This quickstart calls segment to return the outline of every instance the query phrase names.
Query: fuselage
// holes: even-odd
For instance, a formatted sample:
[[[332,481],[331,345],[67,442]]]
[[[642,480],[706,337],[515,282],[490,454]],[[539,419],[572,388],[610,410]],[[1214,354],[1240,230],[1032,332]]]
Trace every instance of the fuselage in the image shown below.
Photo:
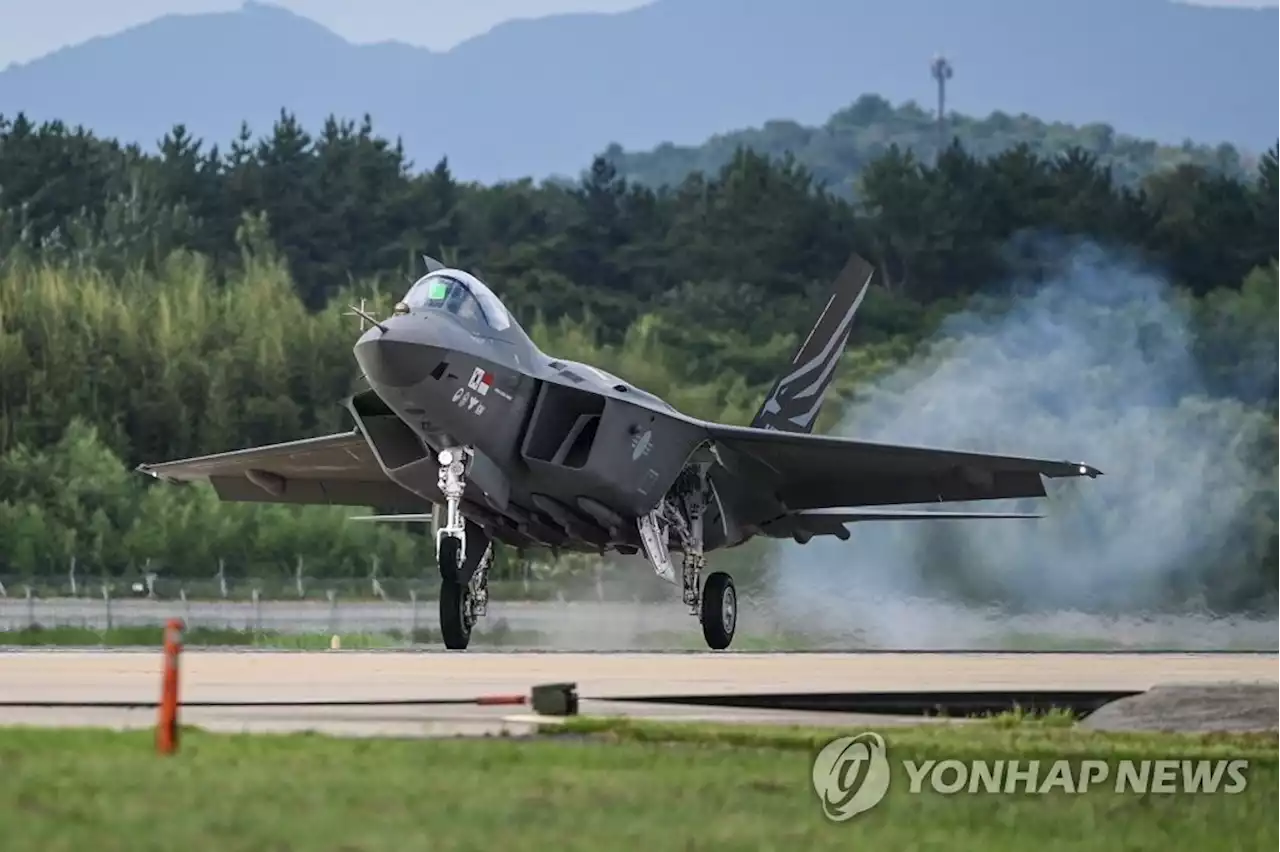
[[[365,332],[354,347],[355,357],[376,397],[432,452],[421,455],[392,451],[393,431],[367,419],[361,425],[390,477],[404,487],[438,504],[435,456],[444,447],[469,446],[474,453],[467,510],[488,526],[511,527],[512,537],[594,549],[612,543],[633,543],[634,521],[659,502],[708,434],[700,421],[680,413],[660,399],[600,369],[543,354],[481,282],[455,269],[425,275],[393,316]],[[731,531],[717,523],[716,544],[730,543]],[[441,286],[466,288],[452,305]],[[434,300],[414,299],[415,291],[442,296]]]

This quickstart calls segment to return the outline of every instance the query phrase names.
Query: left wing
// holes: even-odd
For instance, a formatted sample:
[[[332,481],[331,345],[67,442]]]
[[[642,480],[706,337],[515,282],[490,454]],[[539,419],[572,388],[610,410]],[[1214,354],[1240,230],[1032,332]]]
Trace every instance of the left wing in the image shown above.
[[[1047,496],[1042,477],[1097,477],[1102,471],[1082,463],[874,443],[829,436],[709,424],[707,430],[719,450],[725,450],[744,470],[738,471],[771,487],[776,497],[792,511],[846,507],[1038,497]]]
[[[223,501],[231,501],[362,506],[411,511],[430,510],[430,503],[399,486],[386,475],[362,435],[354,431],[162,463],[139,465],[137,469],[156,478],[172,482],[209,481]]]

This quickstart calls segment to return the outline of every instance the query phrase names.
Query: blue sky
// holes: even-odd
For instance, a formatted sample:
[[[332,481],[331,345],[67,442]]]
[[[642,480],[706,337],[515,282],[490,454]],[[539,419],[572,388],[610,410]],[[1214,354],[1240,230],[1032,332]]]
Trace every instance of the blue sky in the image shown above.
[[[277,4],[315,20],[353,42],[372,42],[393,39],[442,51],[505,20],[559,13],[593,11],[606,12],[621,11],[645,5],[649,0],[272,0]],[[118,31],[170,13],[196,13],[239,8],[240,0],[27,0],[0,0],[0,67],[33,59],[59,48]],[[1204,5],[1276,6],[1280,0],[1195,0]]]

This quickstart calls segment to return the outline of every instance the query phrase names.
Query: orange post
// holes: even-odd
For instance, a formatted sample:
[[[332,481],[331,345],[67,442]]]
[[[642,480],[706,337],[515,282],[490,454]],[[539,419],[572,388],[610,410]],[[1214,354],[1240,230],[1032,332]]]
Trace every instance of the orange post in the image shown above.
[[[162,689],[156,733],[156,747],[159,754],[173,754],[177,749],[178,743],[179,673],[179,659],[182,648],[182,633],[185,625],[181,619],[171,619],[167,623],[164,630]]]

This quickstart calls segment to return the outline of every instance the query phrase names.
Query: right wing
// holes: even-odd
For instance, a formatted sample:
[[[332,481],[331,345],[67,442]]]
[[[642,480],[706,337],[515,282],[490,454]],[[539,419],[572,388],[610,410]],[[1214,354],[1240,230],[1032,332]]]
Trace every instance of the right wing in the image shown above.
[[[137,470],[168,482],[208,481],[223,501],[339,505],[410,511],[431,510],[429,502],[404,489],[387,477],[362,435],[354,431],[162,463],[138,465]]]

